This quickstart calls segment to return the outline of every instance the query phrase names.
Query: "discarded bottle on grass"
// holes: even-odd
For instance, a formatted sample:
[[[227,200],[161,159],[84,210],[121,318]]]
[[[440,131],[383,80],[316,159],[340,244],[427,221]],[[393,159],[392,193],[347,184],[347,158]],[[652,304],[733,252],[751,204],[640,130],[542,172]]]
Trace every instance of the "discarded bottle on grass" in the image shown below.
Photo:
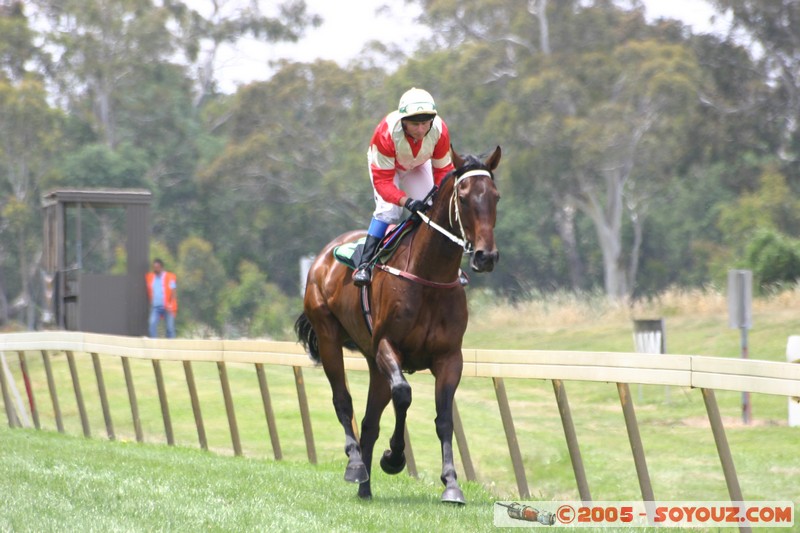
[[[553,513],[545,511],[541,511],[530,506],[523,506],[522,504],[515,502],[508,504],[497,502],[498,505],[507,508],[508,514],[511,518],[521,520],[533,522],[537,522],[544,525],[553,525],[555,522],[555,516]]]

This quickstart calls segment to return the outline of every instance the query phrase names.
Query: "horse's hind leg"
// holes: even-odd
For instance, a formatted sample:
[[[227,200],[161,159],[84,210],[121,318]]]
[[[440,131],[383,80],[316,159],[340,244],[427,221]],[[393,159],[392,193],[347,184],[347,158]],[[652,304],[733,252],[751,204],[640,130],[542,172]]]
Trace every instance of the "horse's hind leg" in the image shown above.
[[[345,432],[345,452],[348,457],[348,463],[344,477],[347,482],[360,483],[367,481],[370,476],[362,458],[361,449],[355,435],[352,423],[353,417],[353,409],[352,398],[347,388],[343,358],[342,345],[338,337],[324,337],[318,333],[318,340],[323,368],[331,386],[333,405],[337,416]]]
[[[404,452],[405,444],[405,438],[404,434],[407,412],[412,400],[412,392],[409,384],[403,375],[399,359],[395,350],[387,340],[383,339],[379,342],[376,361],[381,372],[388,381],[391,393],[391,397],[395,411],[395,427],[390,440],[390,449],[385,451],[380,461],[381,469],[388,474],[396,474],[402,471],[406,464]]]
[[[463,363],[461,357],[450,357],[443,363],[432,369],[435,376],[435,399],[437,416],[435,422],[437,435],[440,439],[442,455],[442,470],[441,479],[445,486],[441,501],[450,503],[465,504],[465,498],[457,480],[457,476],[455,468],[452,443],[453,429],[453,409],[454,395],[460,381]]]

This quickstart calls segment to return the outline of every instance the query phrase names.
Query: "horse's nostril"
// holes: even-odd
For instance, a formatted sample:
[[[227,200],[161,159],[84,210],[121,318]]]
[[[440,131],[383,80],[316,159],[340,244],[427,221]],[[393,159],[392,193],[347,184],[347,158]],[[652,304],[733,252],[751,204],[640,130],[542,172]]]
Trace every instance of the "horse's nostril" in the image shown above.
[[[481,250],[476,250],[473,256],[471,263],[472,269],[479,272],[492,271],[494,267],[494,263],[499,259],[499,253],[495,251],[489,252]]]

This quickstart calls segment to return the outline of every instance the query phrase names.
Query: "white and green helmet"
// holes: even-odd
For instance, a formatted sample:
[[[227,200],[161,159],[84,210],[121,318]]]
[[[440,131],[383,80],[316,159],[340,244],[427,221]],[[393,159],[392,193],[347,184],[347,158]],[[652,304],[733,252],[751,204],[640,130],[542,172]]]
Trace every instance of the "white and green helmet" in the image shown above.
[[[425,90],[417,88],[411,88],[401,96],[398,106],[398,111],[401,118],[406,118],[418,115],[437,115],[436,105],[432,96]]]

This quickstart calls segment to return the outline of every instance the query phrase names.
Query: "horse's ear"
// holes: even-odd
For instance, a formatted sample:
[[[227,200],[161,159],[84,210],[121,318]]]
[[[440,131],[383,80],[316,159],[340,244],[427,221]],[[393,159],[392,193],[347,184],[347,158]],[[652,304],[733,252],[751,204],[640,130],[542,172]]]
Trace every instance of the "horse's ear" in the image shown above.
[[[501,156],[501,150],[500,146],[497,146],[493,153],[483,162],[492,172],[496,169],[499,163]]]
[[[459,168],[463,166],[464,165],[464,161],[462,157],[458,155],[451,143],[451,158],[453,162],[455,168]]]

